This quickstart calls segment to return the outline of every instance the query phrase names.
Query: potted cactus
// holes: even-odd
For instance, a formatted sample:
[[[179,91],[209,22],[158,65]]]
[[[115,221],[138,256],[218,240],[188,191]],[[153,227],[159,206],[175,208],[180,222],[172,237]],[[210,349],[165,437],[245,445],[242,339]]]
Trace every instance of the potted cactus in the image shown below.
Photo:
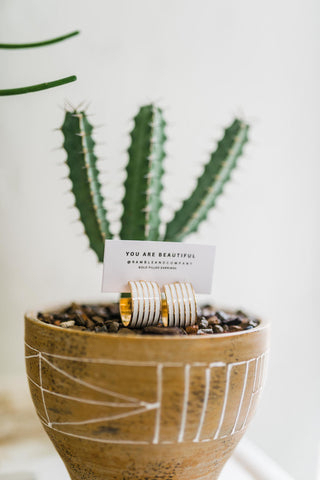
[[[202,480],[217,479],[222,468],[245,431],[254,412],[263,382],[268,344],[268,326],[263,322],[250,324],[250,319],[240,312],[236,314],[218,312],[209,306],[202,310],[202,316],[189,335],[171,335],[163,328],[164,335],[138,334],[122,327],[119,315],[114,306],[83,306],[82,310],[74,305],[58,311],[26,314],[25,320],[26,362],[31,394],[40,420],[64,462],[72,480],[88,479],[103,480],[157,479]],[[197,229],[215,203],[237,162],[247,141],[248,125],[236,118],[228,127],[197,181],[195,189],[162,232],[160,218],[163,166],[165,155],[165,122],[162,110],[153,104],[141,107],[135,118],[128,155],[127,174],[120,234],[120,239],[181,241]],[[102,194],[91,126],[85,111],[66,111],[62,130],[75,203],[91,247],[102,262],[105,241],[112,237]]]

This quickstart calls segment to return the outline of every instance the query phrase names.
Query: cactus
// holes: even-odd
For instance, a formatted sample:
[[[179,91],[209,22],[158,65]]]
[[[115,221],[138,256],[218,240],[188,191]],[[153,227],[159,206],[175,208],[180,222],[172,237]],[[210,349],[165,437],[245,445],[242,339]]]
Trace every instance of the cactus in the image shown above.
[[[168,223],[164,240],[169,241],[181,241],[185,237],[198,229],[199,224],[206,218],[210,209],[215,205],[217,197],[222,193],[224,185],[230,178],[230,174],[235,167],[244,145],[248,139],[248,126],[240,120],[235,119],[229,128],[226,129],[223,138],[219,141],[217,149],[211,155],[210,160],[205,166],[203,173],[198,179],[197,186],[189,198],[185,200],[180,210],[176,212],[173,219]]]
[[[128,151],[129,157],[129,161],[127,167],[127,178],[125,182],[125,195],[123,199],[123,205],[122,226],[120,234],[121,238],[125,239],[140,240],[159,240],[159,234],[160,218],[159,213],[162,205],[161,198],[161,192],[163,188],[161,180],[164,171],[162,163],[165,156],[164,145],[166,138],[164,133],[165,123],[161,109],[152,105],[148,105],[141,108],[134,120],[135,124],[131,134],[131,144]]]
[[[165,125],[162,110],[152,105],[142,106],[134,120],[134,127],[131,133],[131,144],[128,151],[127,177],[125,181],[125,194],[122,202],[123,208],[121,223],[120,238],[135,240],[162,240],[159,232],[160,218],[163,166],[165,155],[164,145],[166,138],[164,131]],[[64,147],[67,153],[67,163],[69,167],[73,191],[80,214],[80,218],[84,225],[90,246],[96,253],[100,261],[102,260],[104,238],[112,238],[109,228],[98,179],[97,160],[93,152],[94,143],[91,137],[92,128],[87,119],[85,112],[76,111],[66,112],[65,121],[62,128],[65,138]],[[181,241],[191,233],[196,231],[216,202],[237,163],[248,137],[249,125],[236,118],[226,130],[215,151],[211,154],[210,158],[197,182],[196,187],[190,197],[184,201],[180,210],[175,213],[173,218],[167,225],[163,241]]]
[[[99,261],[103,260],[104,240],[111,237],[111,235],[104,205],[104,200],[101,191],[101,185],[99,181],[99,174],[97,166],[97,158],[94,152],[95,143],[92,137],[93,128],[87,118],[85,112],[67,111],[64,122],[61,128],[64,135],[64,147],[67,153],[66,163],[69,168],[69,177],[72,183],[72,189],[75,199],[75,205],[78,209],[85,232],[88,237],[90,246],[98,256]]]
[[[72,82],[77,80],[77,76],[73,75],[67,77],[52,81],[34,85],[24,87],[4,89],[0,89],[0,96],[5,96],[18,95],[28,93],[35,92],[52,88]],[[40,47],[49,45],[63,41],[79,34],[79,31],[75,31],[68,34],[51,39],[43,41],[31,43],[18,44],[14,44],[0,43],[0,49],[20,49]]]

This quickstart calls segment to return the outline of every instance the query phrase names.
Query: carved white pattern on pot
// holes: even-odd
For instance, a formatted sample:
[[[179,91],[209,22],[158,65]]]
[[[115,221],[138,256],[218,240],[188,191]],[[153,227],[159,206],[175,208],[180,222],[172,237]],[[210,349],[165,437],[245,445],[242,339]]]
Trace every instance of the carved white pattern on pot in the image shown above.
[[[31,384],[40,390],[45,415],[37,412],[42,423],[47,427],[62,434],[101,443],[134,444],[166,444],[181,443],[186,441],[185,434],[188,423],[188,408],[192,394],[191,383],[192,368],[203,367],[205,381],[202,404],[199,414],[199,423],[192,442],[207,442],[227,437],[244,431],[247,425],[250,414],[256,402],[256,398],[263,388],[268,351],[256,358],[227,364],[223,362],[214,362],[210,364],[198,362],[185,364],[181,362],[167,362],[159,363],[151,361],[147,362],[73,357],[41,352],[26,343],[26,347],[30,350],[30,354],[26,355],[26,360],[38,359],[38,370],[39,384],[34,378],[28,377]],[[58,366],[54,363],[55,359],[90,364],[103,364],[111,366],[144,367],[154,367],[156,379],[156,402],[149,402],[89,383],[71,374]],[[96,424],[106,424],[111,421],[127,418],[155,410],[155,419],[153,439],[148,441],[94,437],[78,434],[71,431],[65,431],[62,427]],[[161,418],[163,390],[163,377],[165,369],[179,366],[184,380],[184,390],[181,409],[181,418],[177,430],[177,439],[170,441],[161,439]],[[47,396],[54,396],[70,401],[95,406],[125,409],[125,411],[113,415],[70,421],[53,421],[50,417],[50,409],[47,405]],[[80,384],[90,390],[99,392],[115,400],[109,401],[97,400],[68,395],[45,388],[43,384],[43,368],[44,364],[76,384]],[[222,368],[225,372],[226,380],[218,426],[214,430],[210,436],[202,437],[202,432],[210,407],[210,389],[212,385],[213,373],[221,372]],[[224,423],[228,412],[228,400],[232,384],[231,379],[232,373],[237,366],[243,366],[244,370],[242,388],[232,428]],[[251,386],[248,382],[250,367],[254,370]],[[244,409],[245,402],[249,405]]]

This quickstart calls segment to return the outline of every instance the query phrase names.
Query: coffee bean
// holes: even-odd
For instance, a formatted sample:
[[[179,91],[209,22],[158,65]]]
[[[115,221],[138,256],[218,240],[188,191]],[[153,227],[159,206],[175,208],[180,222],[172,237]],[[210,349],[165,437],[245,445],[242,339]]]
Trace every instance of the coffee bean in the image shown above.
[[[120,325],[118,322],[114,321],[112,321],[112,323],[108,325],[108,332],[113,333],[117,333],[119,329]]]
[[[104,323],[104,321],[102,317],[98,316],[96,316],[96,315],[92,317],[92,319],[95,323],[99,325],[103,325]]]
[[[53,315],[49,314],[46,313],[45,315],[44,313],[41,319],[43,321],[48,324],[53,324],[54,320],[54,319]]]
[[[213,332],[216,333],[223,333],[224,331],[223,327],[220,325],[213,325]]]
[[[93,330],[94,329],[96,325],[95,322],[94,322],[89,318],[88,317],[85,323],[86,327],[90,330]]]
[[[242,310],[238,310],[236,314],[232,313],[228,313],[222,310],[217,311],[213,306],[208,305],[197,309],[198,314],[196,325],[185,327],[187,328],[169,327],[164,327],[162,323],[141,329],[131,329],[123,328],[120,317],[118,304],[100,305],[95,305],[79,304],[75,302],[61,310],[49,313],[38,312],[37,318],[45,323],[55,325],[59,327],[77,330],[116,333],[120,335],[140,335],[144,334],[159,335],[208,335],[213,333],[236,332],[253,329],[259,325],[260,321],[256,318],[250,315],[246,315]]]
[[[241,327],[243,328],[249,324],[249,320],[245,317],[246,318],[242,318],[241,321]]]
[[[207,319],[204,317],[203,317],[200,319],[199,326],[202,330],[203,329],[207,328],[209,324]]]
[[[77,325],[83,326],[87,326],[86,324],[88,319],[87,315],[83,312],[80,310],[76,310],[75,313],[75,320]]]
[[[73,320],[68,320],[70,321],[62,322],[60,325],[60,327],[65,328],[73,327],[75,325],[75,321]]]
[[[71,319],[74,319],[74,315],[72,313],[72,315],[64,313],[60,313],[58,316],[58,319],[63,321],[67,321]]]
[[[230,325],[229,327],[229,331],[232,332],[241,331],[243,330],[241,326],[237,325]]]
[[[221,320],[216,316],[212,316],[208,318],[208,324],[211,325],[219,325],[221,324]]]
[[[221,311],[217,311],[215,315],[223,322],[221,323],[226,323],[229,319],[229,314],[225,313],[227,312]]]
[[[96,330],[94,331],[98,333],[101,332],[106,332],[108,331],[106,326],[104,325],[102,326],[96,326],[94,330]]]
[[[207,334],[201,329],[199,329],[197,333],[197,335],[199,335],[206,336]]]
[[[192,335],[197,334],[198,330],[199,330],[199,326],[197,325],[193,325],[191,326],[187,326],[186,329],[187,334],[188,334]]]
[[[258,320],[251,317],[249,320],[249,323],[248,324],[253,327],[257,327],[259,323],[259,321]]]
[[[201,331],[207,334],[212,334],[213,332],[214,331],[210,328],[205,328],[201,329]]]
[[[238,317],[230,317],[225,323],[230,326],[233,325],[240,325],[241,323],[241,319]]]

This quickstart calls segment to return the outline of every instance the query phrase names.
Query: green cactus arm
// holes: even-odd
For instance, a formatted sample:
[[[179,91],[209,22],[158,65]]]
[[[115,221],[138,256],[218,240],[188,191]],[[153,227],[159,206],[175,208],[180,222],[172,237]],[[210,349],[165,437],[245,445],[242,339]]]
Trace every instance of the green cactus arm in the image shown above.
[[[129,158],[127,169],[127,177],[125,183],[125,194],[123,200],[123,214],[121,220],[122,225],[120,235],[121,239],[142,240],[159,240],[160,212],[162,204],[161,198],[163,167],[163,160],[165,156],[164,146],[166,138],[165,133],[165,123],[161,109],[152,105],[141,107],[134,120],[135,124],[131,134],[131,144],[128,150]]]
[[[43,41],[31,43],[15,44],[9,43],[0,43],[0,49],[17,49],[32,48],[46,46],[52,44],[57,43],[75,36],[79,34],[81,32],[77,31],[73,31],[73,32],[51,39]]]
[[[16,95],[39,91],[48,89],[76,81],[77,77],[74,75],[72,76],[71,76],[60,79],[53,81],[40,84],[38,84],[30,86],[11,89],[4,89],[0,90],[0,96],[7,96]]]
[[[174,217],[167,225],[165,237],[165,241],[182,241],[185,237],[198,229],[200,223],[206,219],[209,211],[215,204],[218,196],[222,193],[224,185],[229,180],[232,171],[236,166],[238,158],[241,156],[244,144],[247,142],[249,126],[240,120],[235,119],[231,125],[226,129],[223,137],[219,142],[216,151],[212,153],[209,161],[206,165],[202,174],[198,179],[197,184],[195,189],[189,198],[185,200],[180,210],[175,213]]]
[[[81,220],[91,248],[97,255],[99,261],[103,261],[104,243],[105,238],[112,238],[109,228],[104,201],[101,191],[101,185],[99,181],[99,172],[97,166],[97,158],[94,152],[95,143],[92,137],[93,126],[89,123],[85,112],[67,111],[65,115],[65,119],[61,129],[64,135],[64,148],[67,154],[66,164],[69,166],[69,177],[72,183],[72,189],[75,199],[75,205],[79,212]]]

